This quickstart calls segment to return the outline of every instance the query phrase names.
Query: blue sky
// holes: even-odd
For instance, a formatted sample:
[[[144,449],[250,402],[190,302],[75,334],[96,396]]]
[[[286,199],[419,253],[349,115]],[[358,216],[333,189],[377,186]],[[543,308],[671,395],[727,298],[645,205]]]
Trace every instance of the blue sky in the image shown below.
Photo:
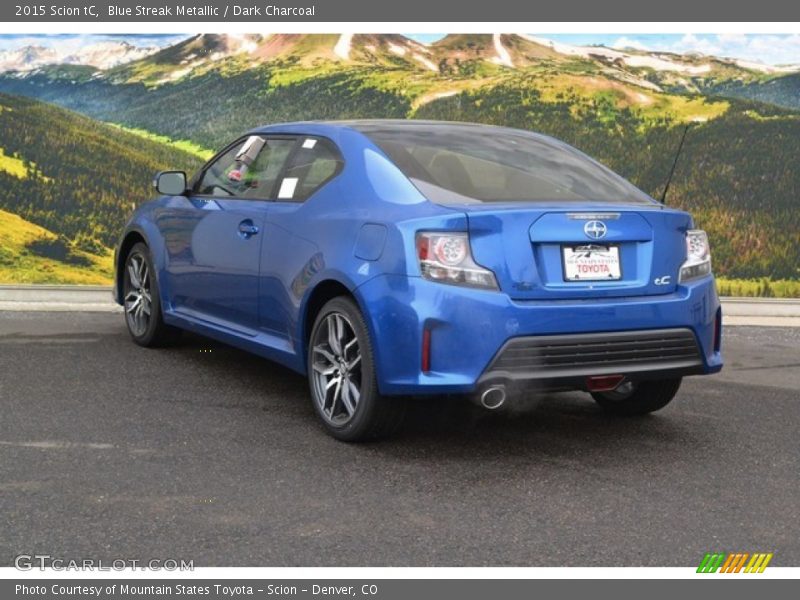
[[[800,34],[755,34],[751,35],[727,34],[534,34],[538,36],[569,44],[580,45],[600,44],[617,48],[626,47],[682,53],[694,52],[755,61],[770,64],[800,64]],[[83,35],[65,34],[61,35],[0,35],[0,50],[35,44],[65,48],[73,48],[96,41],[124,39],[136,45],[168,45],[186,36],[165,34],[159,35]],[[415,39],[425,42],[432,42],[444,35],[431,34],[409,35]]]

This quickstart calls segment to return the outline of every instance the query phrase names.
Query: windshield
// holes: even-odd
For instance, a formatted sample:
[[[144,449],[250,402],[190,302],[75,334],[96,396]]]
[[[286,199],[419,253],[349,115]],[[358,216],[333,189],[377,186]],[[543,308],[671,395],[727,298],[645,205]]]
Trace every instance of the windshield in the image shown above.
[[[626,180],[569,145],[541,135],[511,129],[452,123],[407,122],[375,123],[356,126],[366,135],[390,158],[429,200],[441,204],[453,204],[499,202],[596,202],[652,204],[653,200]]]

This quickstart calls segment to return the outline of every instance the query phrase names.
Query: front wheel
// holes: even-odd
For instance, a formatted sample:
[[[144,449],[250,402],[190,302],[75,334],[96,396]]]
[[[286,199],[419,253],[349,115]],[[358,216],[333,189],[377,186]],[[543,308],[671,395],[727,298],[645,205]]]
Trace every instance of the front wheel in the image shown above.
[[[150,347],[165,345],[174,341],[180,336],[180,330],[165,324],[163,320],[157,279],[148,247],[143,243],[137,243],[131,249],[126,258],[123,277],[123,302],[126,324],[133,341],[141,346]]]
[[[362,441],[384,437],[394,432],[401,425],[405,411],[405,404],[401,399],[381,396],[378,391],[372,348],[366,325],[358,307],[349,297],[337,297],[327,303],[316,318],[311,335],[308,354],[308,375],[314,407],[328,432],[337,439],[350,442]]]
[[[676,396],[681,384],[682,378],[646,381],[637,383],[625,382],[616,390],[608,392],[595,392],[591,394],[594,400],[605,410],[610,413],[631,416],[647,414],[659,410],[668,404]]]

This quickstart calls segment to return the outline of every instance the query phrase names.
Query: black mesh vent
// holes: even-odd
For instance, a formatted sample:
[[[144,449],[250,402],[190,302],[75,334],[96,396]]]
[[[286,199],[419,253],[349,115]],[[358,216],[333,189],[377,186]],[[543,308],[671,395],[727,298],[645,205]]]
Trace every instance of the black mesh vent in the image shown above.
[[[501,372],[537,377],[551,377],[611,373],[627,373],[639,371],[682,368],[703,365],[695,335],[689,329],[670,329],[629,332],[616,332],[569,335],[520,337],[510,340],[499,353],[488,370],[492,375]]]

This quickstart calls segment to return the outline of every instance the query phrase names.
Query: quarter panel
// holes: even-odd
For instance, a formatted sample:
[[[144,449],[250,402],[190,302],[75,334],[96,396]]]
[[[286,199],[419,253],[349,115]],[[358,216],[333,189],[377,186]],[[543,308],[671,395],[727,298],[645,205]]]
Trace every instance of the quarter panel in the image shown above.
[[[403,176],[393,177],[394,166],[374,149],[370,149],[368,140],[355,132],[343,132],[338,140],[345,164],[341,172],[304,202],[271,202],[267,211],[259,287],[260,328],[288,338],[299,356],[304,356],[304,313],[305,303],[316,285],[330,279],[340,282],[352,291],[370,279],[383,274],[406,274],[417,270],[414,242],[415,231],[426,228],[466,230],[466,219],[462,213],[430,204]]]

